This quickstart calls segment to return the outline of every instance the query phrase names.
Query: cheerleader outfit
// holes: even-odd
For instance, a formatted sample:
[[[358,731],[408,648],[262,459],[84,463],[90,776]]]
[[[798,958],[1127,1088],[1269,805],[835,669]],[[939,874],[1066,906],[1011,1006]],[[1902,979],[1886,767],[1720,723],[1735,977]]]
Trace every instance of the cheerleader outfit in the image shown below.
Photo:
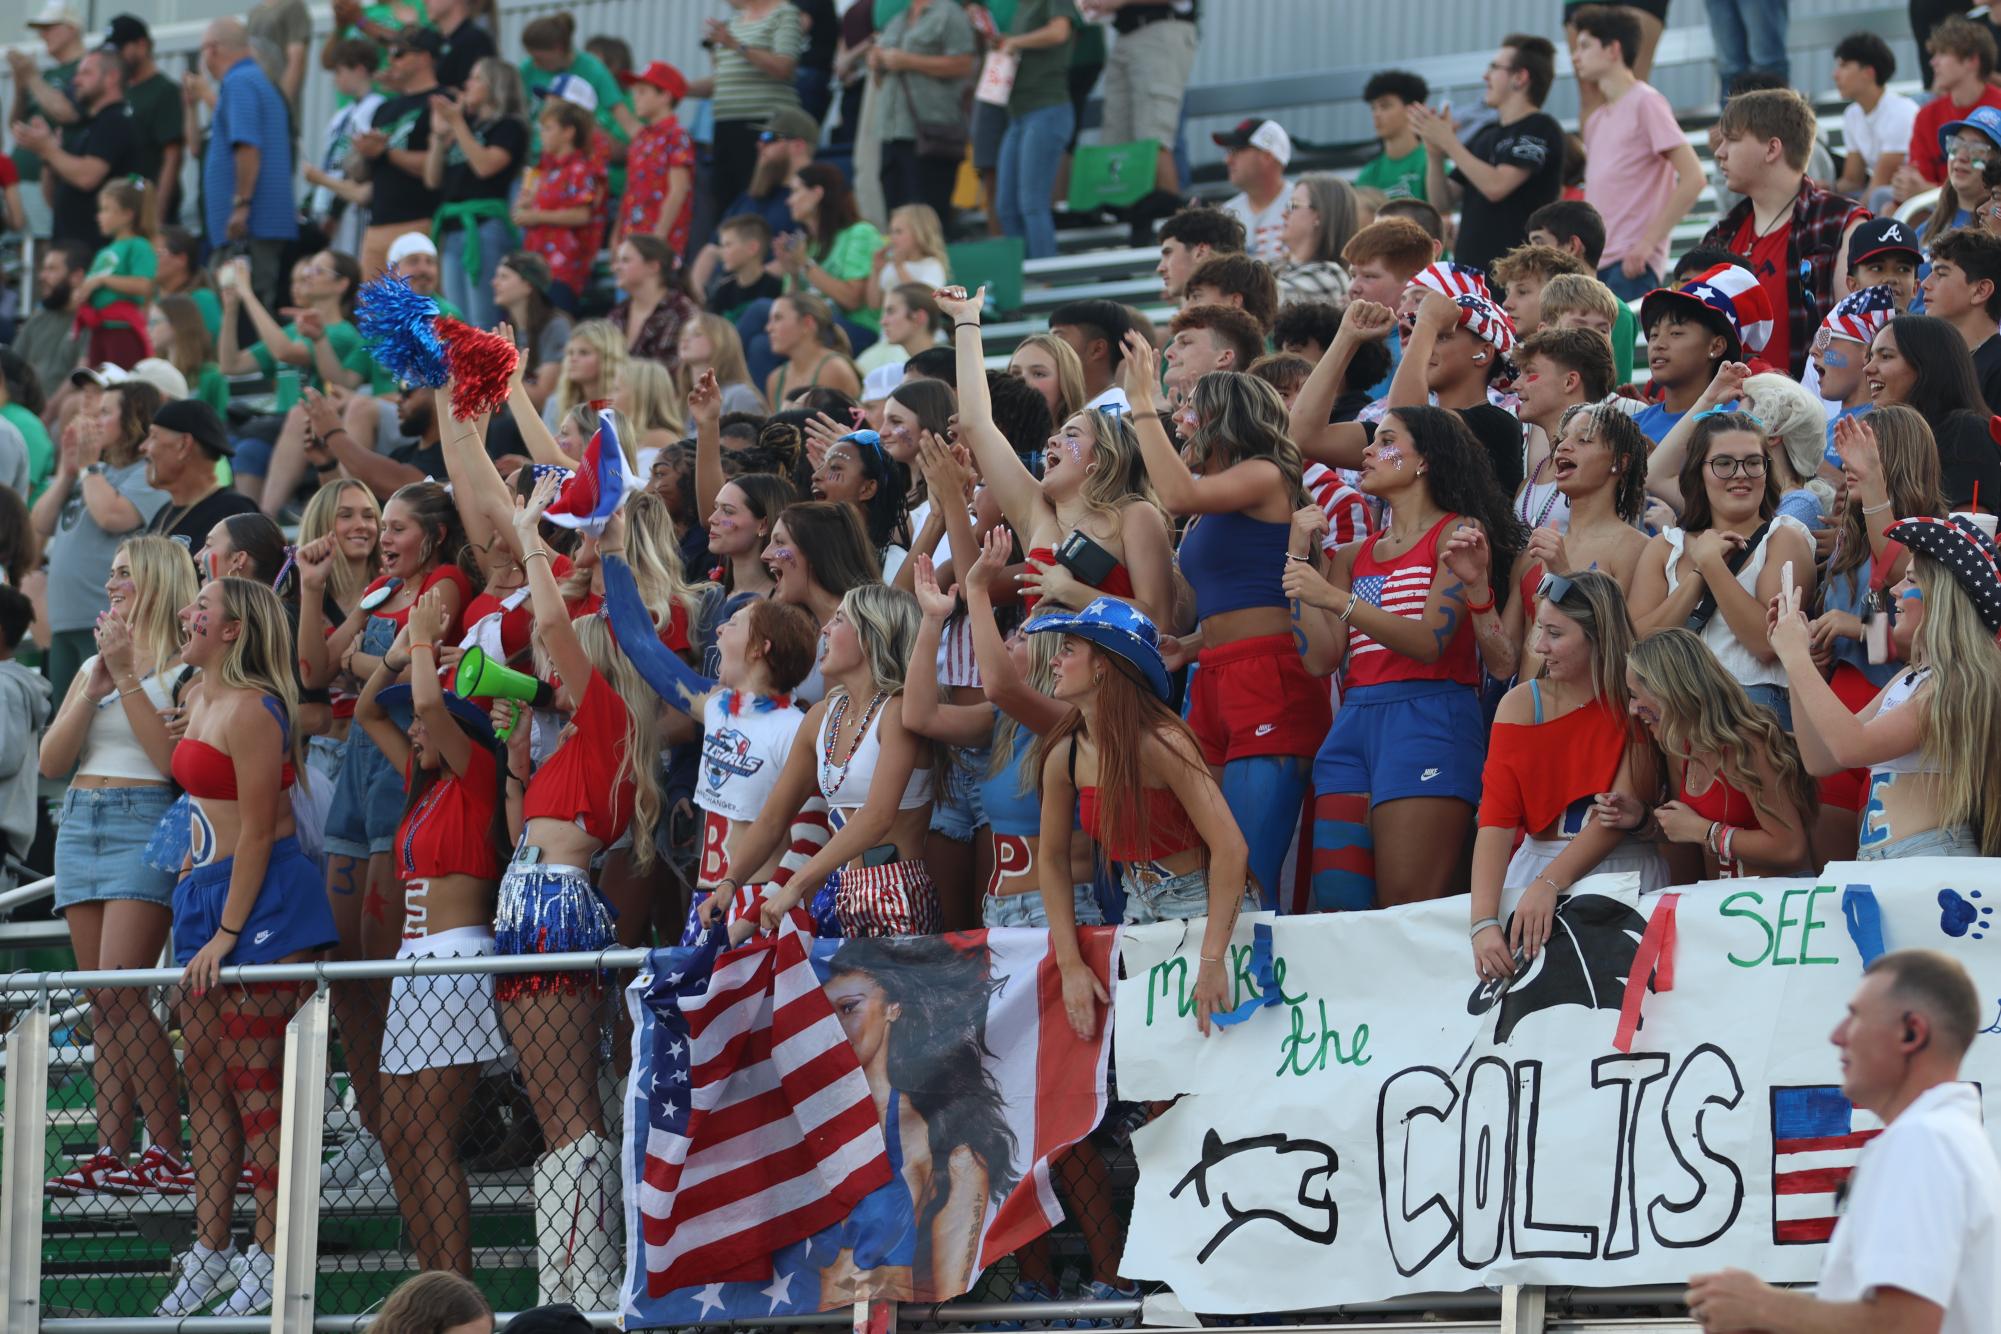
[[[496,809],[499,761],[491,749],[474,743],[463,775],[443,770],[407,812],[397,832],[394,854],[404,888],[405,924],[397,959],[486,957],[497,953],[493,929],[476,924],[432,932],[428,922],[430,880],[450,874],[472,875],[487,883],[498,881],[502,871],[489,834]],[[495,1003],[495,977],[491,974],[424,974],[393,979],[380,1064],[383,1074],[406,1075],[425,1069],[484,1063],[501,1058],[508,1050]]]

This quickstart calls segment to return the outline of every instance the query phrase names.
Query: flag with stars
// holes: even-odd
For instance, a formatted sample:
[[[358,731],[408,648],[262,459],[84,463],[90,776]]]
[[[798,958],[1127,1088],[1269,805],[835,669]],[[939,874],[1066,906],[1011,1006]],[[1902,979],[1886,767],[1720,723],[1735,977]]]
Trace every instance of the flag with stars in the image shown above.
[[[788,920],[779,938],[729,951],[714,934],[701,946],[655,951],[628,991],[634,1040],[625,1149],[628,1266],[623,1316],[628,1329],[812,1313],[873,1296],[936,1302],[964,1294],[983,1269],[1062,1219],[1049,1162],[1099,1123],[1105,1107],[1109,1024],[1089,1040],[1077,1039],[1064,1014],[1061,977],[1045,931],[1011,930],[883,939],[813,940]],[[1085,960],[1110,989],[1116,933],[1106,927],[1080,932]],[[978,1238],[971,1249],[931,1247],[940,1229]]]

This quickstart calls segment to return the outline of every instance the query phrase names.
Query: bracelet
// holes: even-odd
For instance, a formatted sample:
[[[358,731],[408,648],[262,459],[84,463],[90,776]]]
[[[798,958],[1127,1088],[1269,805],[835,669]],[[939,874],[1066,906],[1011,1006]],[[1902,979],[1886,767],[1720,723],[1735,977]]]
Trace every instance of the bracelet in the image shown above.
[[[527,776],[517,774],[509,768],[508,773],[509,779],[524,786],[528,780]]]
[[[546,548],[538,548],[525,554],[522,559],[524,565],[527,560],[539,555],[546,559],[551,559],[550,554]]]
[[[142,684],[136,684],[127,689],[118,690],[118,698],[121,700],[135,693],[143,693],[144,688]]]
[[[1483,604],[1476,605],[1470,599],[1465,602],[1465,610],[1472,614],[1483,614],[1494,610],[1497,600],[1497,593],[1490,587],[1488,600]]]
[[[1860,512],[1865,516],[1883,512],[1892,508],[1893,501],[1887,500],[1875,506],[1863,506]]]
[[[233,937],[240,937],[241,933],[241,929],[232,929],[218,922],[217,929],[221,932],[231,935]]]
[[[1198,953],[1198,957],[1201,962],[1208,963],[1223,964],[1226,960],[1220,956],[1211,956]]]
[[[1342,623],[1346,624],[1359,603],[1359,593],[1350,589],[1350,600],[1346,608],[1341,612],[1339,619]]]
[[[425,641],[413,641],[408,647],[409,652],[413,654],[416,649],[421,648],[435,656],[436,650],[436,646],[434,643]]]
[[[1734,834],[1739,831],[1733,826],[1725,826],[1719,842],[1719,862],[1726,864],[1734,862],[1733,846]]]
[[[1720,853],[1717,842],[1718,832],[1721,826],[1719,821],[1712,821],[1704,837],[1704,843],[1720,857]]]
[[[973,321],[956,322],[954,326],[955,330],[961,328],[973,328],[978,329],[982,326],[977,322]]]
[[[736,889],[742,889],[742,882],[734,877],[725,876],[717,881],[712,892],[721,892],[726,885]]]
[[[1487,928],[1503,929],[1503,925],[1498,917],[1488,916],[1474,922],[1470,928],[1469,939],[1475,939]]]
[[[1548,884],[1556,894],[1560,896],[1565,892],[1564,887],[1560,885],[1545,873],[1537,876],[1531,883],[1538,881]]]

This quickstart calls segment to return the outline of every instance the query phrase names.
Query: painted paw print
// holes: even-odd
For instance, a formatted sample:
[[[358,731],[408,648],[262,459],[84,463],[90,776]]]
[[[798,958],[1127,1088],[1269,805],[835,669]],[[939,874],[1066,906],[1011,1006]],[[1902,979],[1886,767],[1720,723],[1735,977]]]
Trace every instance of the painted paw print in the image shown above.
[[[1937,897],[1941,910],[1940,928],[1946,935],[1954,937],[1969,937],[1975,940],[1984,939],[1991,924],[1994,909],[1974,902],[1982,897],[1981,891],[1973,890],[1963,897],[1958,891],[1948,888],[1940,891]]]

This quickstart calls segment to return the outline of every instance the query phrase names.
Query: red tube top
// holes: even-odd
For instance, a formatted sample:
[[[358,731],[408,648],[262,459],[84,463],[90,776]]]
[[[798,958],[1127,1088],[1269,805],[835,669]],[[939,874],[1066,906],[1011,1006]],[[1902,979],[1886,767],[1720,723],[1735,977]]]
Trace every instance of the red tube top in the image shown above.
[[[1095,586],[1100,592],[1120,598],[1130,599],[1136,596],[1129,572],[1123,562],[1117,562],[1102,583]],[[1025,558],[1028,564],[1044,568],[1058,563],[1054,549],[1044,547],[1030,549]],[[1022,597],[1025,611],[1033,611],[1040,599],[1032,594]]]
[[[1103,816],[1098,787],[1080,787],[1079,792],[1080,824],[1099,844],[1107,858],[1117,861],[1148,861],[1162,859],[1201,845],[1201,839],[1177,796],[1168,788],[1144,788],[1150,837],[1145,845],[1110,843],[1103,834]]]
[[[201,799],[233,801],[239,799],[236,773],[231,756],[205,742],[185,737],[174,749],[171,765],[172,777],[189,795]],[[281,769],[281,790],[293,787],[296,771],[288,759]]]

